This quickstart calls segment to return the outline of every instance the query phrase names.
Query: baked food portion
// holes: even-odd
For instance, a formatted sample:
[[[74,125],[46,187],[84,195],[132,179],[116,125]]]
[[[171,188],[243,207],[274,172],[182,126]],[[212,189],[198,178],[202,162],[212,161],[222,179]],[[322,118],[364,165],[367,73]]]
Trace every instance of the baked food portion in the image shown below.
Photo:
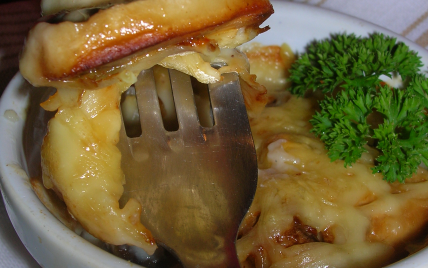
[[[245,49],[252,67],[259,81],[266,86],[272,104],[266,107],[250,121],[252,131],[258,154],[259,174],[258,187],[252,207],[241,225],[237,248],[241,266],[246,268],[263,267],[368,267],[383,267],[408,255],[427,245],[428,221],[428,171],[422,167],[405,183],[389,183],[383,179],[381,174],[371,174],[378,152],[369,149],[352,167],[344,167],[343,161],[331,162],[324,145],[311,131],[312,126],[309,121],[317,109],[317,94],[308,95],[304,98],[293,96],[286,89],[286,69],[293,57],[289,57],[288,47],[253,45]]]
[[[119,200],[122,195],[125,178],[121,169],[121,154],[116,145],[119,139],[119,133],[121,122],[121,116],[119,108],[120,96],[132,83],[133,75],[130,79],[105,88],[94,90],[67,90],[61,89],[46,102],[41,105],[47,110],[57,110],[55,117],[48,122],[48,132],[44,139],[41,151],[43,184],[46,188],[54,190],[64,201],[70,214],[91,234],[105,242],[116,245],[127,244],[137,246],[142,248],[151,254],[156,249],[156,244],[150,233],[140,222],[141,205],[136,201],[131,199],[124,207],[119,207]]]
[[[233,48],[252,39],[267,28],[260,29],[259,25],[274,12],[268,0],[244,0],[191,1],[181,0],[176,1],[164,0],[145,0],[115,5],[91,16],[87,21],[75,23],[67,22],[52,24],[45,22],[38,23],[30,32],[20,62],[20,70],[24,77],[36,86],[52,86],[57,87],[66,81],[68,89],[72,87],[99,88],[115,82],[114,76],[126,69],[137,73],[142,69],[148,69],[170,55],[194,52],[202,52],[207,55],[215,56],[221,48]]]
[[[47,111],[57,111],[55,117],[49,121],[48,130],[41,149],[43,183],[46,188],[54,190],[65,203],[69,212],[90,234],[112,245],[137,245],[151,255],[157,247],[149,231],[140,222],[141,205],[132,198],[123,207],[119,205],[125,179],[121,166],[121,154],[117,147],[121,123],[120,100],[122,93],[135,83],[140,72],[157,64],[183,71],[206,83],[220,80],[223,72],[235,71],[239,73],[245,101],[250,112],[260,110],[266,103],[266,89],[255,82],[255,77],[249,74],[249,65],[245,56],[234,48],[268,29],[258,27],[274,11],[268,0],[220,0],[216,1],[182,0],[147,0],[122,3],[100,10],[86,21],[78,22],[65,21],[57,23],[40,22],[30,32],[20,60],[20,72],[34,86],[51,86],[57,88],[57,92],[41,105]],[[217,70],[211,66],[210,62],[224,62],[226,66]]]

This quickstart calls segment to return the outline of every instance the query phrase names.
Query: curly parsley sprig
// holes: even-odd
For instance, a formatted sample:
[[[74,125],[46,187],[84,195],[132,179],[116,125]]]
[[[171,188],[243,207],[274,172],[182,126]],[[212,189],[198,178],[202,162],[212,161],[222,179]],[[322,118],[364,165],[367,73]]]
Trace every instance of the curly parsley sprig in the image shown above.
[[[345,167],[354,164],[367,149],[368,142],[380,152],[372,171],[381,172],[386,180],[390,182],[398,181],[403,182],[414,174],[421,162],[428,166],[428,118],[426,112],[428,105],[428,80],[424,75],[419,73],[422,63],[416,52],[412,51],[403,43],[397,43],[396,39],[376,33],[365,38],[344,34],[336,34],[330,39],[311,43],[304,54],[291,66],[290,77],[292,84],[290,92],[302,96],[309,90],[320,90],[326,95],[319,101],[320,109],[310,121],[313,126],[312,131],[324,141],[331,161],[344,160]],[[380,75],[389,76],[400,75],[405,85],[401,88],[394,88],[381,81]],[[381,118],[374,121],[370,118]]]

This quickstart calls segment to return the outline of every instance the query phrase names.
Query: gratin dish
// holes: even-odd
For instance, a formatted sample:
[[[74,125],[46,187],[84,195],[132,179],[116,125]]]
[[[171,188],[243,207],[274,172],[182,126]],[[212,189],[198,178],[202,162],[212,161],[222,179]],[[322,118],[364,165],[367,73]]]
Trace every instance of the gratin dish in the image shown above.
[[[23,148],[23,131],[27,116],[29,97],[29,92],[35,89],[25,82],[21,75],[17,74],[3,93],[0,104],[0,147],[1,190],[6,208],[13,225],[20,238],[29,251],[42,267],[135,267],[139,266],[114,256],[92,244],[69,229],[53,216],[39,200],[31,188]],[[330,33],[344,32],[362,35],[373,32],[381,32],[394,36],[403,41],[413,50],[417,51],[422,58],[425,66],[422,71],[427,71],[428,61],[428,52],[422,48],[401,37],[389,31],[361,20],[333,12],[310,6],[294,3],[272,1],[276,12],[264,23],[270,26],[271,30],[258,37],[255,41],[265,44],[281,44],[285,42],[295,51],[301,51],[311,40],[329,37]],[[424,267],[428,260],[428,249],[424,249],[409,257],[389,266],[395,268]]]

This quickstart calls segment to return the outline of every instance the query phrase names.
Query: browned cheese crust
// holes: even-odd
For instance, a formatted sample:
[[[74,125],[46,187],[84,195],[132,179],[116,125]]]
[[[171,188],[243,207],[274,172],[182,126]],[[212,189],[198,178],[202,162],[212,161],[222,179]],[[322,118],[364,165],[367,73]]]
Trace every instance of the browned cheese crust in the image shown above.
[[[36,86],[57,86],[56,81],[62,80],[73,86],[73,82],[87,80],[84,84],[88,87],[98,87],[97,82],[109,75],[117,74],[121,69],[134,65],[140,69],[149,68],[158,62],[147,60],[147,58],[156,56],[161,59],[168,55],[189,51],[197,51],[203,45],[218,45],[217,40],[213,40],[215,33],[235,29],[253,29],[259,33],[264,30],[258,28],[261,23],[273,13],[273,9],[268,0],[243,0],[190,1],[184,0],[173,1],[167,0],[146,0],[117,5],[100,11],[84,22],[75,23],[71,22],[63,22],[55,24],[40,21],[30,32],[20,62],[20,70],[24,77]],[[103,68],[95,69],[103,65]]]

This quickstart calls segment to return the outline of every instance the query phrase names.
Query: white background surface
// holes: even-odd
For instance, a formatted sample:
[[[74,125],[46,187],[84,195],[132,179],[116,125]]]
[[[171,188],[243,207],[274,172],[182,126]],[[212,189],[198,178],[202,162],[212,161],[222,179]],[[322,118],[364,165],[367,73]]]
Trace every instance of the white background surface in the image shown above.
[[[428,0],[422,0],[308,0],[306,1],[295,1],[317,6],[328,9],[334,10],[360,18],[384,27],[397,33],[400,34],[426,48],[428,48]],[[25,35],[28,30],[40,14],[36,1],[21,1],[19,2],[4,4],[0,4],[0,90],[1,92],[18,69],[18,55],[23,43]],[[13,228],[6,213],[2,199],[0,201],[0,268],[15,267],[13,268],[28,267],[35,268],[40,267],[31,256],[20,241]]]

